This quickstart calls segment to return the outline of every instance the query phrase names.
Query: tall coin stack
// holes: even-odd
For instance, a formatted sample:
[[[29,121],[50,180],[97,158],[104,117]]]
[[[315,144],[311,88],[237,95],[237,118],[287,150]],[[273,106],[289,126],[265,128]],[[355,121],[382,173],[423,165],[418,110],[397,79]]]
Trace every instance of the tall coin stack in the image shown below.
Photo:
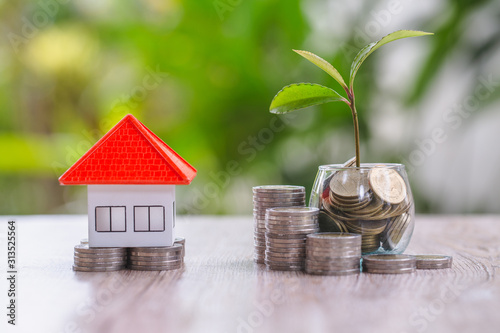
[[[306,254],[305,269],[308,274],[328,275],[346,275],[360,273],[361,245],[361,235],[349,233],[335,233],[319,233],[307,235],[306,248]]]
[[[267,209],[265,223],[266,230],[265,235],[266,242],[265,259],[265,263],[268,268],[275,270],[303,270],[305,266],[306,250],[306,236],[319,231],[318,217],[319,209],[314,207],[282,207],[280,208],[271,208]]]
[[[376,254],[374,255],[369,255],[363,256],[363,272],[379,274],[395,274],[412,273],[416,271],[416,257],[409,255],[397,254]]]
[[[269,208],[280,207],[301,206],[305,206],[305,189],[303,186],[281,185],[267,185],[263,186],[253,187],[253,201],[254,207],[253,211],[254,221],[254,261],[261,264],[264,264],[266,246],[265,231],[265,223],[266,209]]]
[[[74,271],[95,272],[116,271],[121,270],[126,268],[127,256],[126,248],[111,248],[97,247],[89,248],[87,243],[75,246],[74,251],[74,262],[73,269]]]
[[[327,179],[321,201],[322,213],[320,218],[323,231],[333,231],[357,233],[362,235],[362,253],[368,253],[376,251],[381,245],[387,250],[395,249],[411,223],[412,198],[408,195],[405,180],[394,170],[381,165],[368,170],[363,170],[355,168],[339,170]],[[322,226],[329,226],[327,229]]]
[[[182,267],[183,263],[183,245],[179,243],[174,243],[173,246],[167,247],[137,247],[129,248],[129,257],[128,268],[132,270],[159,271],[178,269]]]

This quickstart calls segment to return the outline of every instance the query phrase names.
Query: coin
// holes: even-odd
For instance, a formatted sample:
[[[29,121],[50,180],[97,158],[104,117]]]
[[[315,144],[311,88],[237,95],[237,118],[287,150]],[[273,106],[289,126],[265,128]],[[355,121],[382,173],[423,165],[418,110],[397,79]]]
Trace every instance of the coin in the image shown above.
[[[329,232],[325,233],[319,233],[307,235],[306,248],[306,255],[305,268],[306,272],[311,274],[334,275],[343,275],[359,273],[360,269],[361,247],[361,243],[362,239],[361,235],[349,233],[342,233]]]
[[[363,256],[363,271],[366,271],[367,273],[386,274],[413,273],[416,269],[416,259],[414,256],[406,255],[398,254],[400,255],[390,254],[375,254],[373,255],[367,255]]]
[[[327,275],[340,276],[347,275],[358,274],[360,273],[360,269],[358,268],[345,270],[341,270],[315,269],[306,266],[305,269],[308,274],[321,275]]]
[[[117,254],[126,253],[126,248],[108,247],[89,247],[88,244],[79,244],[74,247],[75,252],[81,253],[98,254],[115,253]]]
[[[346,169],[337,171],[333,176],[330,182],[330,191],[333,192],[335,196],[347,199],[355,199],[360,197],[364,197],[366,193],[369,189],[369,185],[367,175],[358,169]]]
[[[416,269],[433,269],[452,268],[452,257],[443,255],[414,255],[416,259]]]
[[[183,266],[182,262],[180,262],[174,265],[172,265],[164,266],[166,265],[150,266],[131,265],[127,266],[127,267],[132,270],[152,271],[162,271],[179,269]]]
[[[176,237],[174,243],[175,244],[181,244],[182,246],[182,257],[186,256],[185,255],[185,238],[181,237]]]
[[[384,201],[393,204],[399,204],[405,199],[406,195],[406,185],[403,179],[395,170],[382,167],[375,167],[370,170],[369,175],[369,182],[371,187],[376,194]]]
[[[81,257],[77,255],[74,256],[74,261],[77,262],[100,263],[106,263],[125,262],[126,260],[126,256],[116,257],[95,257],[91,258],[87,257]]]
[[[102,272],[117,271],[125,269],[125,265],[121,266],[113,267],[87,267],[75,265],[73,265],[73,269],[74,271],[89,272]]]
[[[287,185],[264,185],[262,186],[257,186],[253,187],[253,192],[255,193],[268,192],[284,192],[288,193],[293,192],[305,192],[305,187],[301,186]]]
[[[266,246],[265,236],[266,228],[266,209],[276,207],[301,206],[305,206],[305,189],[303,186],[283,185],[266,185],[253,187],[253,201],[254,207],[253,211],[254,219],[254,225],[255,231],[254,236],[256,240],[254,247],[254,260],[259,263],[264,263],[265,252]],[[279,227],[275,230],[278,230],[277,235],[283,231]],[[285,236],[281,235],[276,237],[285,237],[290,238],[293,236]],[[275,223],[280,225],[280,220]]]

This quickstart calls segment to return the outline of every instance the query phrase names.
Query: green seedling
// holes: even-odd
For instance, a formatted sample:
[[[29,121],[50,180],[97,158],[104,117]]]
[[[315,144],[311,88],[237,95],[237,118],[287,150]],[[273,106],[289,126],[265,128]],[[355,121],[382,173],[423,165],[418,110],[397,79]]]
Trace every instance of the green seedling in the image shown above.
[[[388,35],[375,42],[369,44],[361,49],[354,59],[351,65],[348,85],[344,80],[342,76],[335,67],[324,59],[308,51],[296,50],[292,50],[294,51],[320,68],[334,78],[342,87],[347,95],[347,99],[334,90],[328,87],[312,83],[299,83],[288,85],[283,88],[276,94],[271,103],[270,108],[271,113],[281,114],[315,105],[337,101],[345,102],[349,107],[352,113],[355,139],[356,161],[356,166],[360,167],[360,155],[359,130],[358,117],[355,104],[354,81],[356,75],[361,65],[371,53],[383,45],[402,38],[423,36],[434,34],[426,32],[409,30],[399,30]]]

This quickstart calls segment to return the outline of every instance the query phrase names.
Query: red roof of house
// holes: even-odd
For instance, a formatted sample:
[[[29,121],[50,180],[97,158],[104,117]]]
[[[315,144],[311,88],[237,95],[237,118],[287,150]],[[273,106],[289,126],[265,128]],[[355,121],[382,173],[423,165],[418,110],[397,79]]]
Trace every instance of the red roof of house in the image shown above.
[[[132,115],[128,114],[106,134],[85,154],[58,179],[61,185],[118,184],[189,184],[196,175],[196,170],[180,156]]]

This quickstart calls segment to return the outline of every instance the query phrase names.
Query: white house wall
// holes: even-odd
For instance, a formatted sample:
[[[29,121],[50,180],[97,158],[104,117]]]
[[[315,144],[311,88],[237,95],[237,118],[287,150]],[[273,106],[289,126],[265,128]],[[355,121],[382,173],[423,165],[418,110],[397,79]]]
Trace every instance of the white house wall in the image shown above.
[[[88,210],[89,232],[89,247],[133,247],[156,246],[171,246],[175,238],[174,230],[175,208],[175,185],[88,185]],[[161,232],[162,226],[157,223],[149,225],[144,220],[146,216],[159,217],[162,213],[158,206],[165,207],[165,230]],[[103,216],[110,213],[109,207],[114,207],[108,224],[98,226],[102,230],[108,230],[113,227],[116,231],[96,231],[96,214]],[[137,224],[136,229],[140,231],[134,231],[134,206],[137,210]],[[126,223],[122,224],[124,214]],[[143,208],[154,206],[150,209]]]

